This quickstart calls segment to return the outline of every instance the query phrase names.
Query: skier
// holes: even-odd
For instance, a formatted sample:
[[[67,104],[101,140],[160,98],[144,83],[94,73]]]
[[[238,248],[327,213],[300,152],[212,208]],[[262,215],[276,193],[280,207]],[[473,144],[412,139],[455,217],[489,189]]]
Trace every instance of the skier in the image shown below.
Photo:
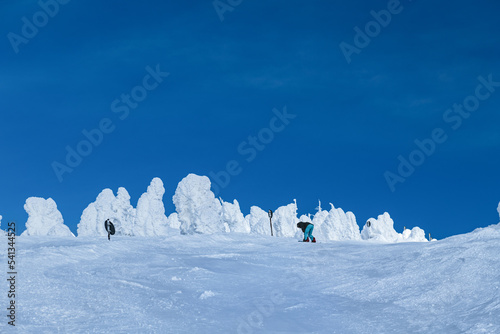
[[[312,234],[313,228],[314,230],[314,226],[312,223],[306,222],[301,222],[297,223],[297,228],[300,228],[304,233],[304,237],[303,242],[309,242],[309,238],[311,238],[311,242],[315,243],[316,242],[315,238]]]

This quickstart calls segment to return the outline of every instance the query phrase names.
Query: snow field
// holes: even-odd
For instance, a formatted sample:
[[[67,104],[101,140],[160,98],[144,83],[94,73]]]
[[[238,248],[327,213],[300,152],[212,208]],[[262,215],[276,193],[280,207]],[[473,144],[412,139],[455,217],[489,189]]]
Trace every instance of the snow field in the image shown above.
[[[18,237],[18,331],[26,333],[382,333],[500,333],[500,224],[470,233],[431,243],[405,243],[391,244],[357,241],[325,242],[317,244],[297,243],[295,239],[243,234],[203,235],[178,235],[165,238],[113,237],[109,243],[105,237]],[[11,332],[5,321],[0,324],[0,332]],[[0,301],[7,302],[3,293]]]

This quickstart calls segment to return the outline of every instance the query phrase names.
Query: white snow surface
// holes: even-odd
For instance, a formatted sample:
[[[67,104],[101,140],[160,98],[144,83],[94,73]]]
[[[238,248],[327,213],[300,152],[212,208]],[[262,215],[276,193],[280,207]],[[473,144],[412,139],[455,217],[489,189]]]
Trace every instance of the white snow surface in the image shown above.
[[[70,230],[64,223],[63,217],[61,213],[57,208],[56,202],[51,198],[46,199],[38,197],[31,197],[26,200],[24,207],[29,216],[26,225],[26,230],[21,234],[27,236],[70,236],[74,237],[73,233]]]
[[[500,224],[431,243],[406,243],[392,244],[351,241],[300,243],[290,238],[279,238],[254,234],[190,235],[145,238],[112,237],[110,242],[106,237],[17,237],[18,276],[16,303],[17,311],[16,328],[7,325],[6,319],[0,322],[0,332],[5,333],[331,333],[420,333],[424,334],[459,333],[500,333]],[[1,305],[8,305],[7,293],[1,293]],[[6,274],[3,270],[2,289],[7,292]],[[1,261],[7,262],[3,251]]]
[[[160,178],[154,178],[148,187],[146,192],[139,198],[137,206],[134,228],[134,235],[141,236],[166,236],[168,224],[168,219],[165,214],[165,210],[163,202],[163,196],[165,192],[164,186]]]
[[[366,223],[361,232],[361,238],[364,240],[368,240],[393,243],[402,242],[424,242],[428,241],[425,237],[425,231],[418,227],[415,227],[411,230],[406,229],[402,234],[395,231],[394,226],[394,222],[390,216],[386,211],[383,215],[379,215],[377,219],[371,218]]]
[[[210,234],[224,232],[225,230],[221,215],[222,213],[222,207],[220,201],[216,199],[214,193],[210,190],[211,186],[210,178],[204,176],[200,176],[193,174],[188,174],[178,185],[173,198],[173,202],[176,208],[178,214],[178,218],[181,223],[180,230],[182,234]]]

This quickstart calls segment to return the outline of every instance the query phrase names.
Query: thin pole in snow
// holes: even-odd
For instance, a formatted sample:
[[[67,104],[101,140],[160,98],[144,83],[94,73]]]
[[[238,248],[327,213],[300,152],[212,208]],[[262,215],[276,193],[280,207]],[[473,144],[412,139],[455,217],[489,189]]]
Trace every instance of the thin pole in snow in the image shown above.
[[[273,236],[272,221],[273,213],[272,209],[271,211],[270,209],[268,213],[270,220],[271,236]]]

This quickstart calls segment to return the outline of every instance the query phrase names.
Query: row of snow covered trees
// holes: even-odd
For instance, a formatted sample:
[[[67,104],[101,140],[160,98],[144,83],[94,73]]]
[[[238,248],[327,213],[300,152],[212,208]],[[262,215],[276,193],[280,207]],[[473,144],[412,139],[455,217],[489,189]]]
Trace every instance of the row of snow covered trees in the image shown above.
[[[269,217],[267,212],[256,206],[251,207],[250,212],[246,217],[242,214],[239,204],[235,199],[232,204],[216,198],[211,189],[209,177],[190,174],[178,184],[172,200],[177,211],[166,217],[163,201],[164,189],[163,182],[158,178],[153,179],[146,192],[140,198],[135,209],[130,202],[130,196],[125,188],[119,188],[116,197],[111,189],[105,189],[97,197],[96,201],[90,204],[83,212],[77,230],[78,236],[107,236],[103,222],[110,218],[115,226],[117,235],[132,236],[163,236],[175,233],[185,234],[246,233],[270,235]],[[353,240],[370,239],[390,242],[413,241],[426,241],[424,231],[417,227],[411,230],[406,230],[401,234],[394,230],[393,221],[387,212],[375,219],[371,218],[361,232],[352,211],[347,213],[331,204],[331,210],[323,210],[320,205],[316,214],[297,218],[297,203],[293,203],[276,209],[273,218],[273,229],[276,237],[302,237],[301,231],[295,225],[300,221],[309,221],[315,225],[314,234],[318,240]],[[23,235],[48,235],[69,236],[73,235],[63,221],[63,217],[57,209],[56,203],[51,199],[31,197],[26,200],[25,209],[29,216]]]

